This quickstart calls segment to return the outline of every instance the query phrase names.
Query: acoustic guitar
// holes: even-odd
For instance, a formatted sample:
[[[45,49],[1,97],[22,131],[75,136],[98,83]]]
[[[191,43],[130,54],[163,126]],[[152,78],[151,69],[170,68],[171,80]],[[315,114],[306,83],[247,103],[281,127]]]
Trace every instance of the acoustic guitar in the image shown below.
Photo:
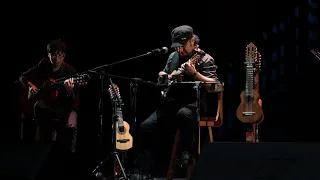
[[[245,63],[246,73],[246,83],[245,90],[243,90],[240,94],[241,103],[240,104],[237,109],[236,115],[239,120],[244,123],[248,123],[252,124],[255,123],[260,120],[263,116],[263,112],[261,107],[258,102],[260,98],[260,93],[255,90],[254,89],[254,77],[255,63],[257,60],[258,56],[257,52],[257,48],[251,41],[251,43],[247,45],[246,50],[245,59],[246,59]]]
[[[109,85],[109,89],[108,89],[110,97],[114,105],[114,110],[115,114],[113,114],[117,117],[117,121],[115,129],[116,131],[116,149],[123,151],[125,151],[131,149],[133,145],[133,138],[131,134],[129,133],[130,129],[130,125],[125,121],[123,119],[122,108],[124,104],[123,104],[120,93],[119,88],[116,84],[112,84],[114,85]]]
[[[52,78],[49,78],[49,79],[41,83],[34,83],[34,85],[38,87],[39,91],[35,94],[30,93],[28,89],[20,84],[21,88],[20,89],[20,106],[22,113],[26,116],[33,114],[33,107],[35,103],[36,102],[40,100],[47,102],[50,102],[54,100],[58,95],[58,91],[60,88],[64,88],[64,84],[65,78],[58,79],[56,80]],[[73,84],[81,86],[82,85],[86,85],[91,77],[87,74],[79,74],[72,76],[70,79]]]

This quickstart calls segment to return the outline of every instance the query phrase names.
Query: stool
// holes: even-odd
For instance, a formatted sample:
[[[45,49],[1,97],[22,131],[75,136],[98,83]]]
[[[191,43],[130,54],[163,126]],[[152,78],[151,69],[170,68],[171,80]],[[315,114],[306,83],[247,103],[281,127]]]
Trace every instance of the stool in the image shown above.
[[[200,116],[200,119],[198,133],[198,144],[197,142],[198,148],[198,153],[193,155],[192,157],[192,161],[193,163],[188,166],[187,171],[187,178],[185,179],[189,180],[190,179],[193,168],[196,162],[197,156],[200,155],[200,128],[203,127],[208,127],[208,131],[210,140],[210,142],[213,142],[213,138],[212,127],[218,127],[222,126],[223,122],[223,88],[220,89],[222,90],[218,92],[218,106],[216,112],[217,112],[215,117],[205,116]],[[176,132],[175,138],[171,154],[170,162],[169,167],[167,173],[166,180],[172,180],[172,178],[176,164],[177,158],[176,156],[180,142],[180,130],[179,128]],[[222,82],[222,88],[224,84]]]

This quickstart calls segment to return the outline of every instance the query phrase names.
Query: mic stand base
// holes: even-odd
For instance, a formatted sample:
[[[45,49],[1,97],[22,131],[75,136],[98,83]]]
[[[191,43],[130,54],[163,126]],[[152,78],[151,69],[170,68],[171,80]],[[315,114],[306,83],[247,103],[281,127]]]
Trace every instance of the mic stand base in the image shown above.
[[[113,171],[114,175],[114,179],[121,179],[128,180],[128,178],[126,174],[123,165],[122,167],[122,162],[121,162],[119,157],[118,152],[113,152],[109,154],[112,155],[113,155],[115,159],[114,162],[118,163],[119,166],[122,174],[123,178],[119,177],[117,173],[115,172],[116,170],[116,166],[115,166]],[[102,179],[100,180],[106,179],[103,175],[99,170],[102,165],[109,160],[109,156],[108,155],[105,159],[100,162],[98,166],[96,166],[96,167],[92,172],[97,178],[98,180]]]
[[[111,153],[109,153],[115,157],[113,163],[113,176],[115,180],[118,179],[120,179],[118,172],[116,172],[117,168],[117,165],[119,165],[123,178],[121,179],[128,180],[127,176],[125,172],[121,161],[120,160],[117,150],[116,145],[116,138],[117,132],[116,134],[117,128],[117,124],[118,118],[117,113],[116,102],[113,102],[113,106],[112,125],[112,138],[113,152]],[[101,172],[97,172],[101,165],[102,165],[110,158],[108,157],[99,163],[99,164],[93,171],[93,172],[96,177],[101,176]],[[112,85],[112,81],[110,77],[109,80],[111,85]]]

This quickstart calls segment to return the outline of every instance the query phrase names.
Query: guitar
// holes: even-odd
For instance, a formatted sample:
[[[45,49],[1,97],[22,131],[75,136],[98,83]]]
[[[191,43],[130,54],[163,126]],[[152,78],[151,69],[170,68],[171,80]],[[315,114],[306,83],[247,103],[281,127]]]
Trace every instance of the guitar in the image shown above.
[[[254,72],[255,68],[254,65],[257,60],[258,57],[257,52],[257,48],[252,42],[246,46],[246,53],[245,57],[246,61],[245,63],[246,67],[246,88],[240,94],[241,103],[240,104],[237,109],[236,115],[239,120],[244,123],[248,123],[252,124],[255,123],[260,120],[263,116],[263,112],[261,107],[258,102],[260,98],[260,96],[259,92],[255,91],[254,88]]]
[[[168,75],[169,74],[164,75],[158,79],[158,83],[161,84],[166,84],[164,88],[161,91],[161,95],[163,99],[165,99],[170,88],[173,83],[178,81],[178,82],[182,81],[183,77],[184,67],[185,64],[188,64],[194,66],[199,62],[206,53],[203,51],[199,49],[195,50],[193,50],[195,53],[188,61],[182,64],[181,65],[177,70],[175,70]],[[170,75],[171,79],[169,80],[168,78]]]
[[[113,102],[114,106],[115,116],[117,117],[116,132],[116,149],[124,151],[127,150],[131,149],[133,145],[133,140],[132,136],[129,132],[130,128],[130,126],[127,122],[123,120],[122,110],[123,104],[120,94],[119,88],[118,86],[114,84],[114,86],[110,85],[108,90],[109,92],[110,97]]]
[[[184,63],[176,70],[175,70],[170,74],[172,78],[177,78],[177,76],[181,75],[183,73],[184,69],[184,65],[187,64],[194,66],[195,66],[195,64],[199,62],[199,61],[206,53],[204,51],[200,50],[193,50],[195,53],[188,61]]]
[[[21,88],[21,106],[22,112],[26,115],[34,114],[33,113],[33,107],[35,103],[36,102],[40,100],[47,102],[53,101],[58,95],[58,91],[60,88],[64,88],[64,83],[65,79],[60,79],[56,80],[52,78],[49,79],[42,83],[34,83],[34,85],[38,87],[39,91],[35,94],[29,92],[29,89],[25,88]],[[86,85],[90,78],[91,77],[87,74],[82,74],[78,75],[75,75],[70,78],[71,82],[74,84],[81,86],[82,85]]]

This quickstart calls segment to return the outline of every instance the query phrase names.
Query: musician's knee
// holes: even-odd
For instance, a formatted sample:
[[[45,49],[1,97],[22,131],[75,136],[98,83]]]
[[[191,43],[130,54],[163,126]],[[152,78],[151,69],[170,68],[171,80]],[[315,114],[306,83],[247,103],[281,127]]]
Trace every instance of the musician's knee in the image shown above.
[[[152,113],[145,121],[144,121],[140,124],[139,129],[140,133],[150,133],[156,128],[157,124],[157,112]]]
[[[147,122],[145,121],[141,123],[139,127],[139,131],[141,135],[142,134],[149,132],[147,131],[151,131],[149,130],[150,128],[150,124]]]
[[[184,119],[193,119],[193,113],[191,109],[184,107],[180,109],[177,114],[178,118],[181,119],[181,118]]]
[[[69,114],[68,121],[68,123],[67,123],[69,127],[73,128],[77,128],[77,113],[75,111],[71,111]]]
[[[37,110],[43,109],[47,106],[46,105],[44,101],[38,101],[34,104],[33,109],[34,107],[34,111],[39,111]]]

